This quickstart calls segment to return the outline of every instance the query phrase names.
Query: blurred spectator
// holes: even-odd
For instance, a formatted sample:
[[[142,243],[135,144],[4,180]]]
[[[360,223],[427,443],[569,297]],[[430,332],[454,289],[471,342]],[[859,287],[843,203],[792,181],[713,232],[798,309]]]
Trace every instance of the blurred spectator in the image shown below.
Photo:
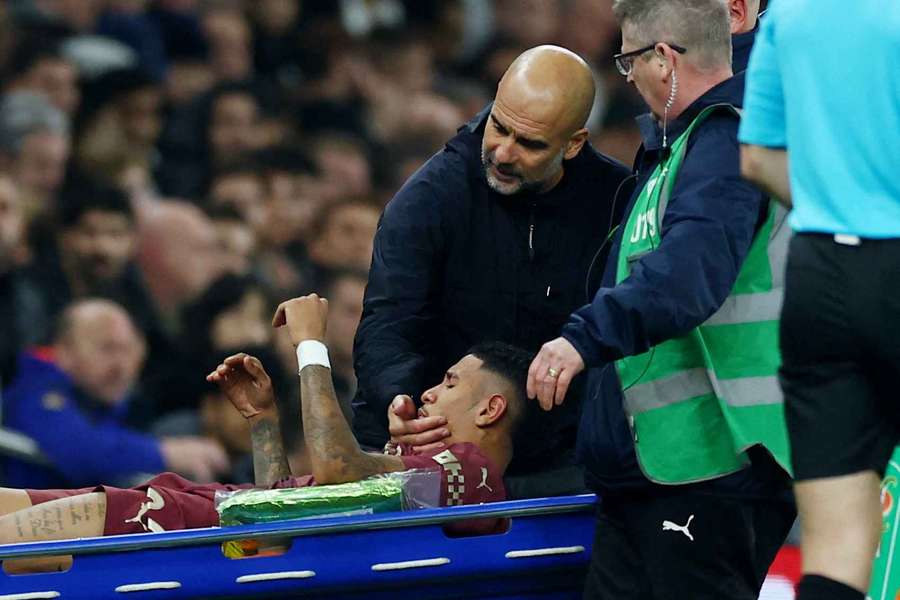
[[[341,197],[368,197],[372,192],[372,176],[367,147],[364,141],[350,134],[338,132],[324,132],[317,135],[312,144],[312,156],[321,177],[335,189],[335,193]]]
[[[247,18],[241,10],[224,5],[207,11],[203,19],[203,26],[210,48],[209,61],[217,80],[221,82],[240,82],[252,79],[254,62],[252,31]]]
[[[193,105],[170,117],[169,124],[160,141],[160,149],[163,155],[158,181],[163,194],[195,199],[202,196],[209,185],[212,174],[219,168],[238,162],[251,152],[260,148],[265,142],[260,98],[252,85],[241,83],[228,83],[217,86]]]
[[[289,85],[295,84],[300,76],[295,37],[299,35],[300,20],[304,3],[300,0],[259,0],[250,4],[249,9],[254,29],[254,49],[255,69],[261,76],[274,77],[277,81]]]
[[[556,0],[494,0],[497,33],[501,38],[511,40],[522,49],[542,44],[558,42],[561,27],[560,2]]]
[[[209,209],[208,214],[212,221],[215,229],[220,259],[227,273],[238,275],[247,275],[254,267],[257,245],[257,236],[256,232],[237,210],[230,206],[226,205]]]
[[[8,172],[22,191],[27,216],[51,213],[56,209],[56,194],[63,182],[70,151],[69,122],[65,114],[51,104],[43,96],[29,92],[17,92],[4,96],[0,102],[0,169]]]
[[[335,390],[343,411],[350,423],[352,417],[351,402],[356,392],[356,379],[354,371],[352,354],[354,337],[362,314],[363,299],[367,278],[364,272],[345,271],[335,274],[321,290],[329,302],[328,320],[325,341],[328,347]]]
[[[89,297],[107,298],[121,304],[148,338],[161,335],[159,321],[151,298],[135,262],[137,238],[135,218],[128,197],[118,189],[96,185],[83,181],[64,191],[54,243],[44,253],[37,256],[26,275],[39,295],[43,317],[34,327],[42,332],[41,339],[46,340],[51,326],[63,309],[75,299]]]
[[[315,234],[309,245],[309,258],[320,271],[353,270],[368,272],[372,254],[373,241],[380,215],[380,209],[372,204],[364,201],[347,201],[327,207],[321,214],[318,226],[314,228]]]
[[[0,388],[9,383],[15,371],[16,365],[16,356],[23,348],[38,340],[34,325],[41,322],[37,296],[34,290],[23,277],[18,267],[24,229],[24,215],[18,191],[9,176],[0,174]]]
[[[121,424],[129,407],[129,398],[144,360],[144,343],[124,309],[106,300],[84,300],[71,305],[64,313],[52,348],[25,353],[20,360],[18,376],[5,394],[6,425],[32,437],[52,464],[52,468],[39,467],[10,459],[4,464],[7,484],[19,487],[48,488],[91,485],[101,481],[124,481],[136,475],[171,469],[208,482],[228,467],[227,459],[220,445],[208,440],[188,437],[156,439],[124,428]]]
[[[236,471],[234,475],[241,481],[253,481],[245,456],[250,450],[249,430],[244,419],[219,392],[217,388],[209,386],[203,376],[229,355],[245,351],[260,357],[271,356],[272,329],[271,320],[272,307],[263,289],[253,278],[246,276],[225,275],[212,284],[197,300],[184,309],[184,321],[191,324],[181,344],[185,358],[190,364],[190,381],[185,384],[196,389],[198,399],[197,408],[188,408],[177,411],[158,421],[151,429],[158,435],[204,435],[221,443],[228,451]],[[278,361],[267,360],[271,365],[273,378],[280,383],[283,378],[277,371]]]
[[[120,185],[133,179],[132,169],[140,169],[143,174],[144,188],[151,184],[151,175],[159,161],[156,145],[162,126],[163,91],[158,83],[138,69],[112,70],[94,80],[86,88],[76,155],[80,168],[96,178],[102,178],[108,183]]]
[[[243,159],[227,164],[215,170],[210,181],[208,202],[213,209],[230,208],[236,211],[245,222],[256,231],[261,231],[266,218],[266,195],[265,182],[258,166],[251,160]]]
[[[190,328],[184,332],[182,345],[199,365],[203,375],[215,368],[227,352],[244,348],[266,347],[271,341],[271,307],[265,291],[256,280],[248,276],[229,275],[217,279],[200,297],[183,309],[184,322],[190,324]]]
[[[252,483],[254,479],[252,470],[250,429],[247,420],[240,415],[216,386],[206,385],[197,410],[184,410],[168,414],[154,424],[151,430],[156,437],[191,436],[201,436],[220,444],[228,454],[231,468],[227,474],[223,474],[224,480],[240,483]]]
[[[62,54],[57,43],[42,37],[25,39],[16,49],[10,61],[3,88],[5,93],[25,91],[44,95],[53,105],[70,117],[76,112],[80,101],[80,92],[78,86],[78,72],[76,66]]]
[[[138,259],[154,303],[170,332],[180,332],[179,312],[183,306],[200,295],[224,269],[218,256],[215,231],[209,219],[197,207],[177,202],[165,202],[151,210],[145,217],[141,225]]]

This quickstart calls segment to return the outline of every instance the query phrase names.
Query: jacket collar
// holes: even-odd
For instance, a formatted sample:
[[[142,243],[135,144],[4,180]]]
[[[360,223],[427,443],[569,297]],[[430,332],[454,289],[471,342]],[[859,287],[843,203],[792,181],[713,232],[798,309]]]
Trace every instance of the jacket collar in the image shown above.
[[[667,137],[670,144],[687,129],[696,116],[705,108],[714,104],[726,103],[741,107],[743,99],[743,78],[732,77],[716,85],[698,98],[682,112],[677,119],[673,120],[668,123]],[[663,136],[662,125],[651,113],[638,116],[636,120],[641,134],[644,150],[652,151],[661,149]]]
[[[752,48],[755,41],[755,37],[759,30],[759,20],[753,30],[740,34],[732,35],[732,69],[735,74],[743,72],[747,69]]]

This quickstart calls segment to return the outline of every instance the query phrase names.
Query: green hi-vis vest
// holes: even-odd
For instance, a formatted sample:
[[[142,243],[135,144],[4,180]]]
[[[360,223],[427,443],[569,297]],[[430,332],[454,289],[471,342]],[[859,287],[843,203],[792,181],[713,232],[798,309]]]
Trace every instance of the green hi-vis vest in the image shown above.
[[[745,450],[757,444],[763,445],[789,474],[789,449],[783,411],[783,398],[776,376],[780,362],[778,327],[783,295],[783,277],[790,231],[785,222],[786,212],[775,202],[770,202],[767,221],[757,233],[730,295],[715,314],[685,336],[660,343],[645,353],[615,362],[624,394],[625,411],[632,427],[638,460],[645,475],[656,483],[679,484],[707,480],[738,471],[750,464]],[[617,266],[617,283],[627,278],[634,263],[659,247],[664,213],[692,132],[715,110],[727,110],[737,115],[737,109],[725,103],[706,107],[672,145],[670,155],[658,165],[641,192],[625,224]]]

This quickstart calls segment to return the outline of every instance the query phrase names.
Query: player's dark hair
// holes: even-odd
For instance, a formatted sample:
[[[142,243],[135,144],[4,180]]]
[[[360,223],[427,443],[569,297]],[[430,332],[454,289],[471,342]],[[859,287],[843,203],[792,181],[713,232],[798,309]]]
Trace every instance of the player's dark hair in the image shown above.
[[[528,371],[534,355],[516,346],[502,342],[491,341],[480,343],[471,348],[468,353],[483,361],[482,368],[500,376],[509,382],[514,392],[514,397],[507,399],[512,420],[510,429],[513,438],[514,454],[529,454],[537,433],[541,430],[543,418],[537,400],[528,400],[526,387]]]

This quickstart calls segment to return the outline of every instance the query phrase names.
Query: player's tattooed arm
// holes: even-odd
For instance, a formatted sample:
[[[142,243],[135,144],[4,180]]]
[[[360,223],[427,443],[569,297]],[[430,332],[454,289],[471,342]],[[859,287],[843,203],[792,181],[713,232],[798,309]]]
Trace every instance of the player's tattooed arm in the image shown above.
[[[303,423],[304,435],[313,468],[313,474],[317,483],[340,483],[359,480],[377,474],[403,470],[404,466],[400,457],[367,453],[361,450],[340,408],[333,386],[330,369],[317,365],[310,365],[303,368],[300,374]]]
[[[291,476],[291,472],[283,442],[278,411],[274,410],[250,419],[252,450],[255,480],[257,486],[266,487]]]

